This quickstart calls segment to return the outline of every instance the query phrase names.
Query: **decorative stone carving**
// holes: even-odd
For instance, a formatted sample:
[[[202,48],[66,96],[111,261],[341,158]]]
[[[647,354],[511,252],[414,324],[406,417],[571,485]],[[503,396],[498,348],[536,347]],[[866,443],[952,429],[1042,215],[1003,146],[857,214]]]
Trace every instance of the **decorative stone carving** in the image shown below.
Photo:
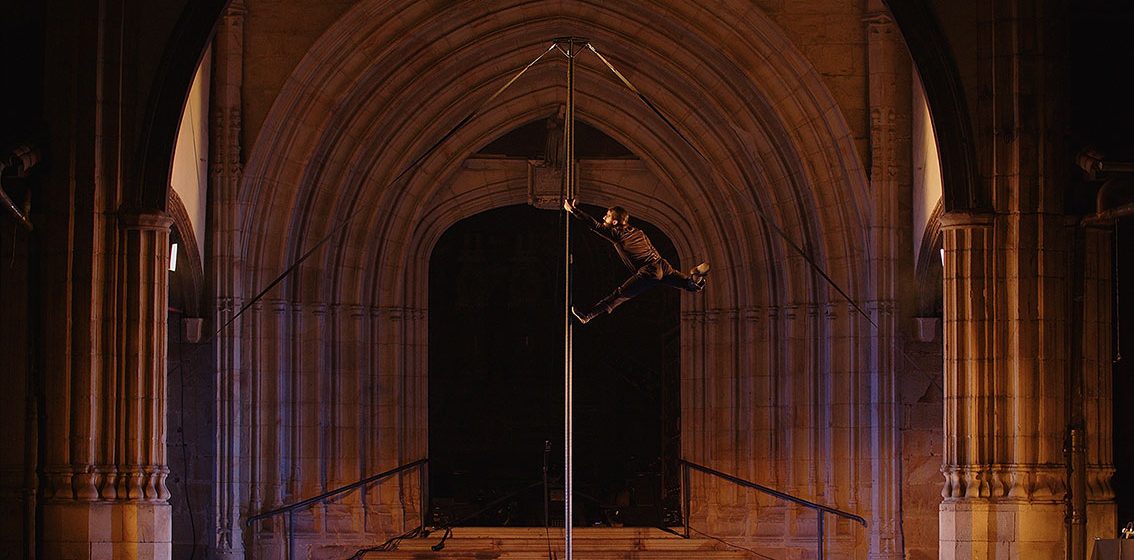
[[[528,203],[540,209],[556,210],[561,207],[563,194],[564,168],[549,166],[542,162],[529,162],[528,169]]]

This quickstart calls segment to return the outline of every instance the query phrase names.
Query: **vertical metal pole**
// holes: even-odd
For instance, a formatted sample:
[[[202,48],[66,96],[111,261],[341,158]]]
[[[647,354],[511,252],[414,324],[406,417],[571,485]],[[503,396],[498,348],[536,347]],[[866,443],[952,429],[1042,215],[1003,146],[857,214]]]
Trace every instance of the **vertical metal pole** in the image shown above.
[[[571,283],[570,218],[565,220],[565,282],[564,305],[565,337],[565,390],[564,407],[565,421],[564,509],[565,560],[571,560],[573,556],[572,534],[573,510],[573,326],[571,318],[570,306]],[[567,44],[566,53],[568,64],[567,87],[567,98],[564,127],[565,141],[565,188],[567,200],[574,199],[576,194],[574,121],[574,91],[575,39],[570,39]]]
[[[288,510],[288,525],[287,548],[287,560],[293,560],[294,556],[294,510]]]
[[[550,440],[545,440],[543,455],[543,459],[542,480],[544,524],[545,530],[549,527],[550,523],[549,508],[549,491],[548,480],[549,456],[551,445]]]
[[[818,512],[818,520],[817,527],[818,541],[817,560],[823,560],[824,556],[824,511],[820,509]]]
[[[690,484],[691,480],[690,472],[691,470],[689,464],[681,463],[682,469],[682,480],[683,508],[682,513],[684,528],[684,536],[687,540],[690,536],[690,528],[691,488]]]
[[[419,467],[420,486],[421,498],[421,513],[420,528],[424,530],[428,521],[429,496],[428,491],[428,462],[423,462]]]

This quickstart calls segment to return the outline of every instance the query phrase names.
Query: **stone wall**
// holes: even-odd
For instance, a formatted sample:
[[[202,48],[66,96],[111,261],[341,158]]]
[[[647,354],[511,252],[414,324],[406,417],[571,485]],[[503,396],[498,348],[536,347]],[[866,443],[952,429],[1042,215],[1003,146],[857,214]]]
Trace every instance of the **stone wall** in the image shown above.
[[[584,163],[580,195],[593,204],[624,204],[670,233],[683,261],[705,257],[714,264],[714,289],[683,303],[681,339],[683,457],[868,517],[871,529],[831,521],[828,536],[842,552],[872,550],[880,557],[898,555],[895,446],[882,443],[897,414],[893,393],[894,294],[882,289],[896,247],[870,261],[869,199],[862,157],[866,110],[842,112],[866,78],[865,53],[843,55],[864,42],[865,23],[847,12],[824,23],[821,33],[852,21],[854,28],[837,37],[816,39],[805,53],[767,15],[730,4],[728,17],[682,2],[646,11],[594,3],[507,5],[487,13],[416,6],[399,10],[379,2],[359,4],[323,33],[281,86],[251,148],[240,189],[240,221],[256,228],[231,234],[225,252],[244,264],[243,289],[254,294],[340,223],[345,228],[249,312],[241,333],[244,416],[250,429],[230,425],[233,440],[249,438],[250,511],[262,511],[376,470],[419,458],[423,444],[428,249],[450,224],[480,211],[527,201],[527,162],[469,160],[482,145],[520,125],[546,118],[562,103],[564,66],[556,51],[454,135],[446,131],[546,48],[549,37],[586,33],[693,142],[683,141],[586,52],[577,88],[581,118],[627,147],[639,161]],[[717,481],[699,481],[694,518],[714,532],[771,548],[810,542],[815,530],[813,513],[751,516],[755,498]],[[351,526],[389,534],[413,522],[414,486],[403,484],[378,493]],[[303,515],[302,532],[316,538],[331,527],[318,513]],[[392,179],[441,137],[447,140],[399,183]],[[817,264],[859,307],[846,303],[811,266]],[[248,542],[270,547],[269,528],[263,525]],[[884,235],[892,237],[902,214],[889,211]],[[259,104],[273,93],[246,88]],[[631,37],[626,32],[643,24],[655,31]],[[846,81],[836,92],[825,79],[830,75]],[[817,73],[809,54],[831,67]],[[899,144],[889,143],[886,157],[899,157]],[[887,180],[884,193],[902,184]]]
[[[911,361],[900,382],[902,409],[901,437],[903,458],[902,471],[902,500],[904,537],[907,557],[911,560],[926,560],[938,558],[938,508],[941,501],[943,428],[943,393],[942,380],[943,347],[940,329],[940,317],[926,318],[931,326],[922,332],[932,336],[912,337],[904,346],[904,351]]]
[[[216,508],[215,487],[217,460],[215,426],[217,414],[212,342],[206,332],[204,341],[197,343],[189,341],[183,312],[171,311],[168,326],[169,356],[167,392],[168,457],[170,472],[168,479],[172,517],[172,559],[213,558]]]
[[[34,548],[36,493],[37,478],[34,473],[38,451],[39,413],[36,393],[43,389],[36,386],[40,382],[33,366],[34,355],[31,343],[33,315],[29,314],[36,304],[35,293],[30,287],[29,267],[30,233],[4,211],[0,210],[0,271],[0,356],[4,356],[4,389],[0,394],[0,424],[5,431],[0,440],[0,550],[10,551],[14,556],[30,557]],[[16,181],[10,181],[5,186],[8,196],[17,196]]]

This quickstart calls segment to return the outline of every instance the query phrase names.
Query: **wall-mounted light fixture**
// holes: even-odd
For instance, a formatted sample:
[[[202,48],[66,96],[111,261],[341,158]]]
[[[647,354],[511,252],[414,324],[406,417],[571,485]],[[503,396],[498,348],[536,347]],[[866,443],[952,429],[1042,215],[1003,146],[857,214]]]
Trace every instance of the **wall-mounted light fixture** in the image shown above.
[[[172,243],[170,251],[169,269],[170,273],[176,271],[177,265],[178,247],[178,243]]]

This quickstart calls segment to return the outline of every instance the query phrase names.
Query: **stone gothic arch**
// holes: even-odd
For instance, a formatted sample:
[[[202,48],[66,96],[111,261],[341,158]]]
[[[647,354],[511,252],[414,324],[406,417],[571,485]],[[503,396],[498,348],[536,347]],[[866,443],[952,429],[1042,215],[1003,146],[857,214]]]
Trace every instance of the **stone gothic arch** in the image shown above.
[[[323,239],[330,239],[244,317],[232,342],[241,381],[230,388],[234,411],[223,438],[243,450],[221,467],[228,479],[250,481],[220,500],[251,512],[262,512],[425,455],[428,254],[443,231],[462,218],[496,207],[526,202],[526,163],[472,157],[484,145],[519,125],[551,115],[563,100],[565,66],[561,60],[543,61],[399,182],[396,175],[558,36],[586,35],[710,158],[706,162],[592,59],[580,61],[576,86],[578,117],[622,143],[639,157],[635,161],[582,162],[581,194],[588,203],[621,202],[670,233],[683,262],[701,255],[714,263],[713,289],[682,302],[683,454],[685,458],[878,520],[870,537],[840,522],[832,532],[839,546],[857,550],[893,538],[897,507],[877,497],[895,493],[896,472],[873,442],[870,384],[893,373],[872,367],[876,333],[766,222],[768,216],[857,302],[877,315],[888,309],[873,286],[868,228],[871,195],[849,127],[820,77],[777,26],[758,11],[730,4],[709,9],[678,2],[650,14],[599,2],[534,2],[477,15],[453,7],[374,1],[358,3],[324,33],[287,80],[252,148],[236,203],[238,227],[228,233],[226,255],[246,272],[221,289],[230,314]],[[722,533],[777,547],[806,536],[811,515],[768,503],[731,488],[699,481],[695,515]],[[397,534],[416,516],[416,482],[408,480],[317,510],[300,521],[301,537],[315,540],[331,526],[361,533]],[[757,505],[779,512],[775,538],[757,537],[749,513]],[[252,534],[246,545],[269,546]]]
[[[217,25],[225,9],[232,0],[208,0],[198,2],[190,1],[176,8],[179,14],[169,39],[165,44],[146,98],[144,117],[140,119],[137,163],[137,172],[128,204],[133,207],[151,210],[165,208],[178,126],[192,82]]]
[[[969,120],[970,116],[959,70],[946,36],[943,32],[931,5],[932,0],[894,1],[886,0],[885,4],[892,13],[900,30],[911,57],[921,71],[920,76],[932,110],[939,150],[941,154],[943,182],[943,200],[946,211],[988,210],[991,203],[987,189],[980,184],[977,164],[975,140]]]
[[[423,256],[437,234],[461,214],[521,199],[523,162],[473,157],[482,145],[560,104],[563,61],[543,63],[401,182],[390,184],[396,174],[557,35],[586,35],[711,158],[699,157],[591,60],[581,68],[580,116],[636,153],[637,160],[584,162],[586,198],[594,202],[625,201],[672,231],[682,254],[706,256],[716,264],[711,292],[684,301],[682,369],[687,458],[868,516],[871,528],[829,527],[839,554],[891,559],[902,556],[1064,558],[1085,555],[1094,538],[1113,536],[1130,488],[1116,488],[1115,434],[1121,436],[1122,367],[1113,365],[1116,295],[1130,290],[1112,271],[1124,264],[1104,215],[1083,219],[1096,184],[1072,178],[1075,143],[1127,139],[1127,104],[1105,74],[1124,63],[1120,29],[1132,19],[1131,9],[1113,2],[926,0],[854,2],[750,2],[501,0],[492,2],[174,0],[63,2],[12,5],[2,20],[15,78],[7,81],[6,129],[43,158],[26,178],[35,230],[2,238],[8,303],[0,309],[11,378],[5,408],[14,431],[4,452],[5,546],[26,556],[167,558],[181,545],[170,489],[168,331],[169,163],[183,99],[206,43],[214,37],[209,213],[202,287],[216,304],[215,364],[216,395],[205,389],[217,456],[199,455],[210,521],[195,526],[214,536],[217,558],[279,557],[278,523],[244,528],[248,514],[417,456],[426,427],[415,423],[422,403]],[[942,320],[938,340],[920,342],[928,367],[898,365],[907,342],[913,268],[902,197],[908,193],[909,55],[924,73],[942,144],[946,191],[939,224],[942,273],[931,259],[920,271],[942,279]],[[783,556],[808,554],[814,519],[728,488],[696,480],[694,522],[721,537]],[[411,475],[298,516],[299,543],[327,547],[333,532],[346,547],[391,534],[412,521],[415,489]],[[763,220],[767,213],[859,302],[880,328],[857,316]],[[325,237],[311,259],[260,300],[257,292]],[[253,308],[230,328],[225,322],[247,303]]]

